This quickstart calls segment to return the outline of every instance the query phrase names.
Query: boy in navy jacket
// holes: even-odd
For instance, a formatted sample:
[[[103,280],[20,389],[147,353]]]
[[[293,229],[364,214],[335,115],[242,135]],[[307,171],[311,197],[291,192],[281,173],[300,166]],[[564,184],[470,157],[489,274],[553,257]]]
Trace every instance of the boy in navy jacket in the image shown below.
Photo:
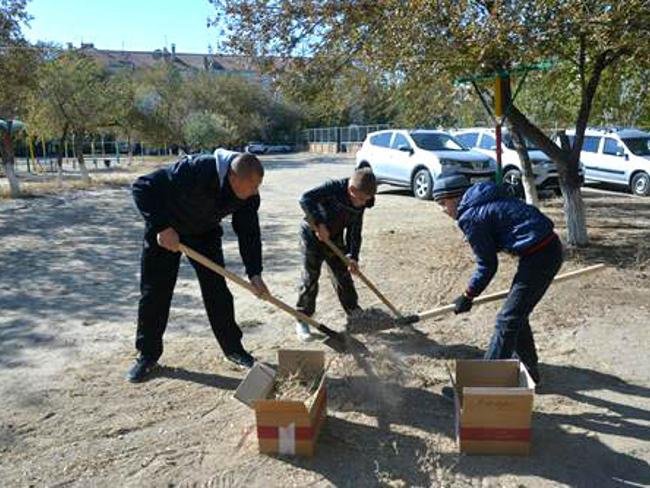
[[[529,320],[529,316],[546,291],[562,265],[563,250],[552,221],[536,208],[510,196],[505,188],[490,182],[483,182],[471,186],[467,178],[461,175],[447,175],[437,179],[434,185],[433,194],[435,201],[441,205],[446,213],[457,221],[476,257],[477,266],[464,293],[455,300],[455,314],[467,312],[472,308],[472,300],[483,292],[496,272],[498,264],[497,252],[504,251],[519,257],[519,264],[508,295],[497,317],[495,331],[485,355],[485,359],[508,359],[516,356],[521,360],[536,383],[540,381],[537,353]]]
[[[318,289],[318,282],[323,261],[330,267],[330,276],[342,307],[348,315],[359,309],[357,293],[350,273],[357,273],[359,254],[362,240],[361,236],[364,210],[373,206],[377,186],[374,175],[369,168],[356,169],[350,178],[329,181],[304,193],[298,202],[306,215],[300,229],[303,269],[300,289],[296,309],[309,316],[314,314]],[[350,261],[348,268],[322,241],[330,240],[346,254]],[[312,338],[308,325],[298,321],[296,325],[296,332],[300,340],[306,341]]]
[[[269,293],[262,278],[262,257],[260,231],[257,212],[260,204],[258,189],[261,184],[264,172],[261,163],[254,155],[218,149],[214,155],[186,156],[172,165],[138,178],[132,186],[134,200],[145,221],[145,231],[141,262],[141,297],[139,302],[136,344],[139,356],[127,375],[128,381],[137,382],[147,379],[163,352],[163,336],[167,323],[171,301],[180,263],[179,243],[183,243],[223,266],[224,262],[221,241],[223,232],[219,221],[231,213],[233,228],[238,238],[240,253],[250,280],[260,295]],[[190,260],[198,277],[204,303],[213,332],[227,359],[241,366],[252,367],[254,359],[243,347],[241,341],[242,333],[235,321],[233,299],[224,279],[196,262]]]

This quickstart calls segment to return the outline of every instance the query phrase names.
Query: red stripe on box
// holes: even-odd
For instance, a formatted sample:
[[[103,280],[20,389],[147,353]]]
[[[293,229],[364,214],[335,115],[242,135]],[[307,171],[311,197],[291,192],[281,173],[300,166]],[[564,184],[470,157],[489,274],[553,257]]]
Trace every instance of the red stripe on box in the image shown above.
[[[276,426],[257,426],[257,432],[258,438],[263,439],[277,439],[279,436],[279,428]],[[295,440],[312,440],[314,435],[314,431],[312,427],[295,427]]]
[[[279,438],[279,430],[277,426],[257,426],[257,434],[259,439],[275,439]],[[312,440],[314,436],[314,427],[295,427],[295,440]],[[323,390],[323,394],[316,409],[316,422],[318,422],[322,414],[326,404],[326,399],[327,393],[325,387]]]
[[[483,441],[519,441],[523,442],[530,441],[531,437],[531,429],[529,428],[520,429],[514,428],[475,428],[461,427],[460,432],[460,440]]]

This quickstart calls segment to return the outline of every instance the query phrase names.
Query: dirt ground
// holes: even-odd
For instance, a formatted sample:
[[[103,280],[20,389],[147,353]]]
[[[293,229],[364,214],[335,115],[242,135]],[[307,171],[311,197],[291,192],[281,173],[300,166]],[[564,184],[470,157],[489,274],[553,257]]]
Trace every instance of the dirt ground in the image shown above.
[[[454,407],[441,396],[441,388],[449,383],[446,368],[455,358],[480,358],[490,336],[498,304],[484,305],[461,317],[450,315],[400,328],[392,327],[376,298],[359,283],[362,306],[373,309],[374,322],[349,324],[351,332],[377,354],[371,368],[361,368],[351,356],[337,356],[330,370],[328,417],[316,456],[312,460],[258,455],[252,411],[231,397],[243,374],[224,363],[207,321],[192,268],[184,261],[176,290],[159,375],[142,385],[131,385],[122,378],[133,359],[142,224],[125,185],[86,191],[70,190],[54,196],[0,201],[0,479],[3,486],[437,486],[485,487],[490,486],[650,486],[650,392],[649,329],[650,200],[585,189],[592,246],[569,254],[564,271],[603,261],[608,267],[599,274],[553,286],[531,318],[542,363],[543,390],[535,399],[532,454],[527,458],[458,456],[454,438]],[[415,200],[404,191],[383,188],[365,220],[362,268],[404,312],[422,311],[450,301],[463,289],[474,262],[458,228],[431,203]],[[354,165],[350,158],[299,154],[265,158],[267,173],[262,194],[261,220],[264,245],[265,280],[275,295],[293,304],[300,270],[297,234],[299,193],[327,178],[347,176]],[[278,347],[304,347],[294,338],[292,318],[232,286],[246,346],[260,359],[275,364]],[[335,329],[346,329],[346,319],[323,272],[317,318]],[[232,229],[224,224],[227,266],[243,275]],[[516,262],[505,256],[489,292],[507,288]],[[543,206],[563,231],[561,201],[549,200]]]

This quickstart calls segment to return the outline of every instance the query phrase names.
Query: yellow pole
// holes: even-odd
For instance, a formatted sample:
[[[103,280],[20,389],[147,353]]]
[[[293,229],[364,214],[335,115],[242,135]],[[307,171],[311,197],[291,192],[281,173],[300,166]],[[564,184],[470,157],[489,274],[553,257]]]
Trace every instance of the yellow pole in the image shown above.
[[[503,108],[502,87],[502,83],[501,78],[498,74],[495,80],[495,88],[494,92],[495,94],[495,116],[500,119],[503,115]]]

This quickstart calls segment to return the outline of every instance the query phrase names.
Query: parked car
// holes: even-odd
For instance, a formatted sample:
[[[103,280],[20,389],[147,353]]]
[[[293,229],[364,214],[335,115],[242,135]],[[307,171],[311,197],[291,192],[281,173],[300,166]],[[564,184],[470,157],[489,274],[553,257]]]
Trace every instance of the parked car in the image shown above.
[[[434,180],[444,173],[455,172],[464,174],[472,181],[495,179],[496,164],[492,158],[466,147],[451,135],[442,131],[426,130],[385,130],[369,133],[356,155],[357,167],[370,166],[375,174],[379,183],[409,188],[418,199],[431,199]]]
[[[637,196],[650,196],[650,133],[631,128],[593,129],[588,128],[585,132],[580,158],[585,170],[585,181],[602,182],[624,186]],[[575,130],[568,130],[567,135],[572,146],[575,140]]]
[[[556,164],[543,152],[534,146],[532,142],[526,140],[526,145],[533,172],[535,184],[538,190],[550,190],[559,191],[559,177]],[[511,134],[506,131],[502,131],[502,161],[503,181],[512,185],[523,192],[523,188],[521,182],[523,170],[519,156],[515,149]],[[494,129],[486,128],[468,128],[454,131],[453,134],[466,146],[474,149],[496,159],[496,138]]]
[[[259,142],[250,142],[245,146],[244,151],[254,154],[263,154],[282,153],[286,153],[291,152],[292,148],[290,145],[282,144],[271,144]]]
[[[265,154],[282,153],[288,153],[292,151],[292,149],[290,145],[282,144],[276,144],[272,145],[267,145]]]

